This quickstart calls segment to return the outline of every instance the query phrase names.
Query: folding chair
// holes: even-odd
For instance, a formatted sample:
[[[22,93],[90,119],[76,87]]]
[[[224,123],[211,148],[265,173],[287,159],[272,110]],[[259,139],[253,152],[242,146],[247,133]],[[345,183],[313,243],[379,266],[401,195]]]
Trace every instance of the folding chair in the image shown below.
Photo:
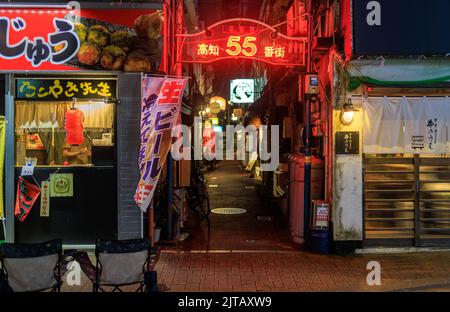
[[[144,286],[151,287],[148,283],[148,275],[155,275],[153,268],[159,257],[159,249],[151,249],[149,239],[113,240],[105,240],[99,239],[96,243],[96,248],[95,252],[96,258],[95,280],[93,282],[93,292],[105,291],[104,286],[108,286],[113,287],[112,291],[122,291],[121,287],[131,285],[138,284],[139,286],[136,291],[146,291]]]
[[[62,241],[59,239],[49,241],[35,244],[19,244],[5,243],[0,245],[0,256],[3,273],[6,277],[11,288],[16,292],[33,292],[49,290],[59,292],[62,283],[61,278],[62,274],[61,270],[62,256]]]

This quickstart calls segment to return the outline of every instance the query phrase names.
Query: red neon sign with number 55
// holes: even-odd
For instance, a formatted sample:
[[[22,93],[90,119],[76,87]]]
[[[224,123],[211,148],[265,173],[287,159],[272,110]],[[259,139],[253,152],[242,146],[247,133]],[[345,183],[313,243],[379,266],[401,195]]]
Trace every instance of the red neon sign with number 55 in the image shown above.
[[[237,56],[241,54],[248,57],[251,57],[257,54],[257,46],[252,42],[255,42],[257,37],[245,36],[243,42],[241,46],[241,37],[239,36],[229,36],[227,44],[228,49],[226,49],[226,53],[231,56]]]

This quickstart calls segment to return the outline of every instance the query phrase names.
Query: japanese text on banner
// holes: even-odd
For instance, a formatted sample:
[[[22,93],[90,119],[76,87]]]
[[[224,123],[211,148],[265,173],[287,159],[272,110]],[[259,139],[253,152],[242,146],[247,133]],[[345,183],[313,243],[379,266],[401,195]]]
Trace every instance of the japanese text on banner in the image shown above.
[[[161,171],[163,167],[172,142],[171,129],[177,122],[180,111],[183,94],[186,83],[186,79],[181,79],[154,77],[145,77],[142,82],[142,91],[143,99],[141,105],[141,142],[138,160],[140,174],[140,178],[134,198],[139,208],[145,212],[149,206]]]

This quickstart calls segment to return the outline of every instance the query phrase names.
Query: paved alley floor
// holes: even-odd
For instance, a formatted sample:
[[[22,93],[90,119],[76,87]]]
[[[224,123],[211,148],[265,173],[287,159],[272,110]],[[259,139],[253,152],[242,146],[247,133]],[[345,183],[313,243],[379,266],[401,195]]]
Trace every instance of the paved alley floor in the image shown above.
[[[190,232],[189,238],[178,246],[164,247],[159,261],[155,268],[158,274],[158,284],[164,285],[168,291],[183,292],[218,292],[222,291],[245,292],[260,292],[359,291],[450,291],[450,252],[443,252],[368,255],[364,254],[343,256],[331,255],[319,255],[301,251],[299,247],[291,242],[286,219],[268,202],[260,199],[259,187],[260,183],[244,174],[238,161],[224,161],[219,163],[218,167],[207,174],[209,194],[212,208],[242,208],[247,210],[246,214],[234,215],[210,214],[210,232],[205,221]],[[371,286],[367,285],[368,264],[372,261],[377,261],[381,268],[381,286]],[[91,291],[92,285],[83,274],[81,286],[63,286],[63,291]],[[136,287],[127,287],[126,291],[133,291]]]
[[[168,291],[185,292],[203,291],[208,292],[230,291],[241,292],[252,292],[256,291],[269,292],[342,291],[450,291],[450,252],[419,253],[413,254],[354,255],[348,256],[324,255],[318,255],[305,252],[282,252],[274,253],[262,252],[190,253],[164,250],[156,267],[158,274],[158,283],[168,287]],[[369,271],[365,268],[370,261],[379,261],[381,268],[381,286],[368,286],[366,280]],[[91,284],[83,274],[81,286],[68,286],[65,282],[62,291],[91,291]],[[133,291],[133,287],[127,287],[126,291]]]
[[[210,223],[210,230],[208,231],[207,221],[203,221],[199,227],[195,225],[187,229],[190,236],[182,245],[182,250],[220,250],[224,251],[237,250],[266,250],[295,251],[299,247],[291,242],[287,217],[283,217],[277,207],[272,207],[273,203],[264,199],[261,193],[262,183],[250,178],[244,172],[240,161],[220,161],[215,169],[206,174],[211,209],[218,208],[239,208],[247,210],[244,214],[228,215],[211,213],[209,217]]]

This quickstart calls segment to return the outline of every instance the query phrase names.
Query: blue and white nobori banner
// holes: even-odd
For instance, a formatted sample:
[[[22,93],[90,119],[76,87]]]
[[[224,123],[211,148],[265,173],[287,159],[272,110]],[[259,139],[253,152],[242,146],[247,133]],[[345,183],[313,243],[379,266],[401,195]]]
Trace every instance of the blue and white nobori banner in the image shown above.
[[[153,77],[144,77],[142,83],[141,124],[141,141],[138,162],[140,173],[140,178],[134,198],[136,203],[142,211],[146,212],[149,206],[155,190],[161,170],[163,167],[172,143],[171,129],[177,124],[181,108],[183,94],[187,79],[179,78]]]

